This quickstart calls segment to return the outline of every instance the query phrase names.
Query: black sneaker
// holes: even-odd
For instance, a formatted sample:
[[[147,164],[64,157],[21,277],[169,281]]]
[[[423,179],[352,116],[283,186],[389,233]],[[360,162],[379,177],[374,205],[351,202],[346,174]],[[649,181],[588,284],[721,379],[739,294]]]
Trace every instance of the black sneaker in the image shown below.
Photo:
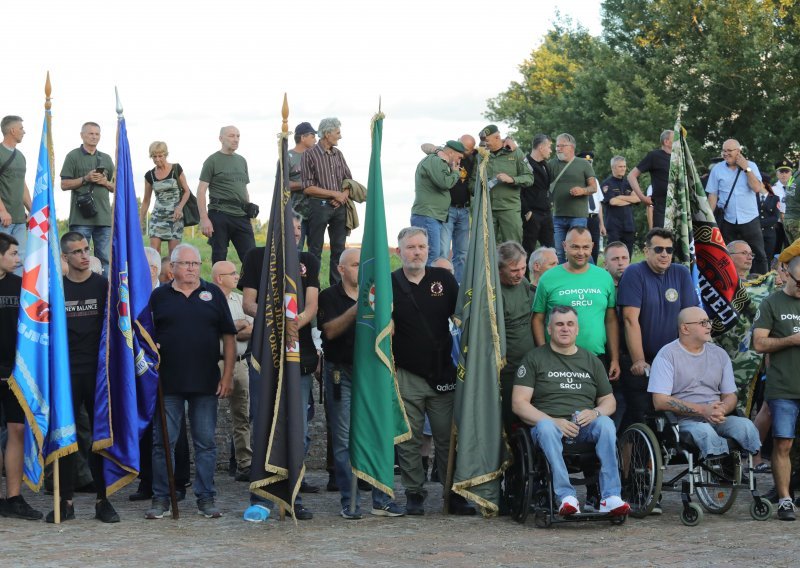
[[[250,482],[250,468],[248,467],[244,469],[238,470],[235,476],[235,481],[240,482]]]
[[[449,506],[449,514],[465,516],[471,516],[477,514],[475,509],[463,496],[451,492]]]
[[[294,515],[295,519],[300,520],[309,520],[313,519],[313,513],[302,505],[297,504],[294,508]]]
[[[425,498],[422,494],[410,492],[411,493],[406,493],[407,504],[406,505],[406,515],[413,516],[419,516],[424,515],[424,502]]]
[[[105,523],[116,523],[120,522],[120,518],[111,503],[107,499],[103,499],[95,504],[96,513],[95,518]]]
[[[61,512],[60,520],[62,522],[75,519],[74,505],[69,505],[66,501],[62,501],[60,506]],[[47,514],[46,519],[45,519],[47,523],[55,523],[55,518],[54,511],[52,511]]]
[[[790,498],[782,498],[778,506],[777,519],[785,521],[793,521],[796,519],[795,510],[795,506]]]
[[[40,520],[43,516],[42,512],[34,509],[27,503],[21,495],[19,495],[6,499],[0,512],[3,516],[13,518],[28,520]]]
[[[145,501],[151,499],[153,495],[151,491],[147,491],[140,488],[134,493],[129,496],[129,500],[134,502],[137,501]]]
[[[338,492],[339,490],[335,477],[333,474],[329,474],[329,478],[326,487],[326,491],[331,492]]]

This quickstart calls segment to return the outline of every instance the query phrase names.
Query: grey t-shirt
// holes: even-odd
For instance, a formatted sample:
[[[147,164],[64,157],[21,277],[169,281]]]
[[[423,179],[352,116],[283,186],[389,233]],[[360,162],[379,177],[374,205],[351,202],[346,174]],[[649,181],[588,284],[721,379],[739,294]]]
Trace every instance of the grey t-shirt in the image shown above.
[[[697,404],[707,404],[721,400],[719,395],[737,392],[730,359],[723,349],[711,343],[706,343],[702,352],[696,354],[688,352],[677,339],[663,347],[658,353],[651,367],[648,388],[648,392],[669,395],[681,400]]]

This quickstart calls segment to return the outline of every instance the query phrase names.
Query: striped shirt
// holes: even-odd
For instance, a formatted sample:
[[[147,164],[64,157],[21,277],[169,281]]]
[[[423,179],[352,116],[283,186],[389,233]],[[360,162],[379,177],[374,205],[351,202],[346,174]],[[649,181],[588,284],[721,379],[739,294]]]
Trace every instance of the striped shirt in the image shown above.
[[[323,189],[341,192],[343,180],[353,178],[342,153],[336,147],[332,147],[330,151],[325,151],[319,142],[315,146],[303,153],[301,161],[301,181],[303,189],[313,185]]]

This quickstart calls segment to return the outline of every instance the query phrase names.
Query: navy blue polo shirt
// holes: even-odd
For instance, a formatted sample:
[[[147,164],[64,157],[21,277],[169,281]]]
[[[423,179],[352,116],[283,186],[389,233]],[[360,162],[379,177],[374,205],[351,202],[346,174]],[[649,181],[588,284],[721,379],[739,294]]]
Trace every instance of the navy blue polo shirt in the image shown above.
[[[151,295],[150,303],[155,329],[155,341],[161,345],[159,350],[161,359],[159,371],[164,394],[215,394],[220,380],[219,361],[219,342],[223,334],[237,334],[224,293],[215,285],[200,279],[200,285],[188,297],[173,288],[171,283],[156,288]]]
[[[614,206],[610,204],[611,200],[616,197],[631,195],[632,190],[626,178],[618,178],[610,176],[603,180],[600,187],[603,195],[604,213],[604,223],[606,227],[617,228],[621,231],[626,232],[631,232],[635,231],[632,205],[622,206]]]

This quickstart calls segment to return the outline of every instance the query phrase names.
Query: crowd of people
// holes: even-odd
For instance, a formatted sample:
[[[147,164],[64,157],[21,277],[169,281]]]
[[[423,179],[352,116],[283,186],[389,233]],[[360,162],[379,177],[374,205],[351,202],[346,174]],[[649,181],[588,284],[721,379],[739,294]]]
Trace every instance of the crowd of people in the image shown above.
[[[718,209],[720,228],[740,280],[769,284],[742,346],[767,356],[762,390],[748,418],[729,416],[743,402],[729,353],[712,343],[711,326],[686,267],[672,262],[676,238],[664,225],[673,132],[663,131],[659,147],[646,155],[628,175],[625,156],[612,157],[609,176],[598,183],[591,151],[578,152],[574,136],[536,134],[528,154],[491,124],[478,133],[437,145],[423,143],[409,225],[397,235],[397,253],[403,265],[392,274],[394,313],[393,353],[399,390],[412,436],[397,446],[397,461],[405,494],[405,507],[373,487],[371,515],[390,517],[425,514],[431,437],[435,446],[434,467],[445,480],[456,386],[451,329],[469,245],[471,204],[480,160],[485,162],[505,322],[506,363],[498,378],[504,429],[522,421],[551,463],[560,515],[577,515],[582,509],[560,458],[565,441],[595,441],[601,464],[600,485],[588,489],[583,509],[624,516],[630,509],[622,498],[615,445],[617,433],[655,409],[673,411],[707,456],[727,451],[726,435],[758,458],[758,473],[773,472],[779,519],[794,520],[793,489],[798,479],[791,452],[800,410],[800,383],[792,372],[800,363],[800,244],[784,245],[800,236],[800,202],[791,160],[778,160],[775,185],[728,139],[705,181],[710,205]],[[266,250],[256,245],[251,220],[259,210],[250,200],[247,161],[237,153],[240,134],[234,125],[220,129],[220,149],[204,162],[197,191],[200,229],[211,245],[211,281],[199,277],[204,260],[196,247],[182,242],[185,207],[192,195],[181,165],[169,163],[167,143],[156,141],[148,148],[155,167],[146,174],[139,220],[150,240],[146,249],[153,285],[150,303],[161,360],[160,377],[166,412],[166,425],[157,417],[142,441],[140,483],[131,500],[152,500],[144,518],[160,519],[170,512],[167,455],[173,462],[179,492],[189,477],[187,428],[194,447],[194,490],[199,514],[220,518],[215,485],[218,400],[231,397],[233,473],[238,481],[251,481],[251,419],[258,414],[258,373],[251,372],[251,341]],[[315,375],[324,385],[329,436],[328,489],[341,492],[341,517],[353,520],[363,517],[349,464],[350,407],[360,251],[346,246],[352,201],[362,192],[338,147],[342,126],[336,118],[324,118],[316,131],[308,121],[296,125],[289,165],[295,235],[305,306],[294,319],[299,339],[306,453],[310,443],[307,409]],[[61,238],[73,403],[77,415],[84,408],[92,423],[97,352],[106,296],[115,170],[111,157],[99,151],[100,125],[89,121],[81,127],[81,145],[66,156],[60,177],[62,190],[72,192],[68,231]],[[0,398],[6,437],[3,455],[7,485],[0,516],[34,520],[43,518],[21,495],[24,413],[6,381],[14,367],[16,330],[30,193],[25,182],[26,160],[17,147],[25,133],[20,116],[3,117],[0,158]],[[60,461],[62,521],[76,518],[72,501],[80,459],[74,454]],[[108,498],[99,462],[83,443],[97,492],[96,518],[109,524],[120,520]],[[271,502],[251,492],[243,520],[259,523],[269,518]],[[631,264],[637,245],[634,207],[647,207],[650,230],[639,241],[644,260]],[[330,287],[321,290],[320,268],[325,230],[330,240]],[[451,493],[448,506],[451,514],[472,515],[477,511],[461,495]],[[292,514],[301,521],[314,517],[298,495]],[[227,257],[231,242],[241,263],[241,274]],[[648,173],[652,188],[643,192],[638,180]],[[301,494],[320,490],[304,482]],[[779,252],[776,271],[768,270]],[[92,253],[100,264],[92,271]]]

